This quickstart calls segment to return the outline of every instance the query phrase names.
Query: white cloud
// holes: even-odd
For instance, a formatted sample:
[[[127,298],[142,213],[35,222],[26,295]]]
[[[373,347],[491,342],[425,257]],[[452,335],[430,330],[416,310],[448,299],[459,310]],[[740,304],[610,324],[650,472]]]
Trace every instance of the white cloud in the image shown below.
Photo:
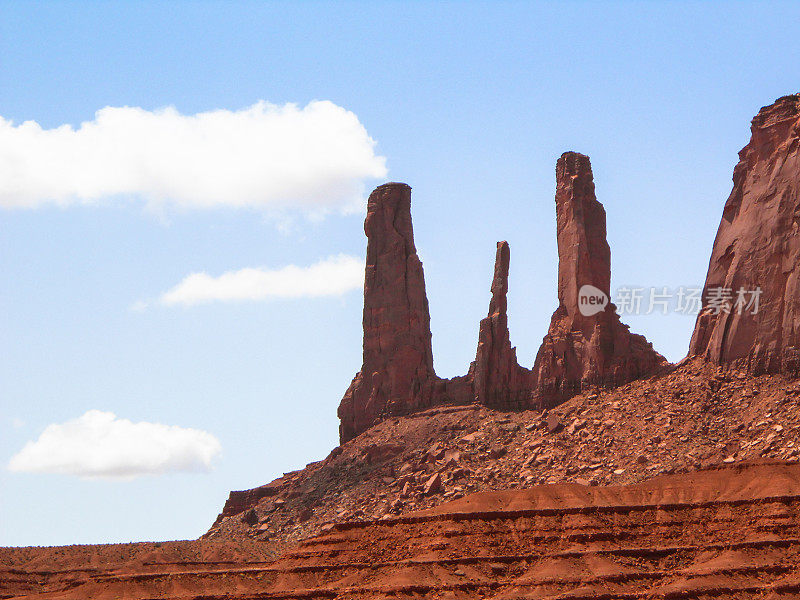
[[[80,417],[66,422],[47,426],[37,440],[29,442],[9,460],[8,469],[15,472],[51,473],[73,475],[84,478],[128,479],[144,475],[154,475],[180,471],[208,471],[214,458],[220,454],[221,446],[216,437],[205,431],[155,423],[141,422],[136,423],[116,417],[113,413],[96,410],[90,410]]]
[[[215,301],[248,301],[284,298],[340,296],[350,291],[362,288],[364,279],[364,262],[362,258],[342,254],[325,259],[306,267],[290,265],[278,269],[250,268],[226,272],[216,277],[203,272],[190,274],[174,287],[163,294],[158,301],[166,306],[187,306]]]
[[[302,108],[294,104],[274,105],[262,101],[240,111],[218,110],[184,116],[171,106],[151,112],[137,107],[106,107],[96,112],[94,120],[82,123],[77,129],[68,124],[46,130],[33,120],[16,125],[0,116],[0,206],[7,208],[34,208],[46,205],[93,204],[111,197],[143,199],[152,208],[208,209],[222,207],[250,208],[281,212],[296,210],[315,216],[326,212],[359,210],[363,202],[365,180],[386,177],[385,158],[375,155],[375,144],[355,114],[328,101],[315,101]]]
[[[140,300],[135,302],[131,305],[130,309],[135,312],[141,312],[147,309],[149,304],[145,301]]]

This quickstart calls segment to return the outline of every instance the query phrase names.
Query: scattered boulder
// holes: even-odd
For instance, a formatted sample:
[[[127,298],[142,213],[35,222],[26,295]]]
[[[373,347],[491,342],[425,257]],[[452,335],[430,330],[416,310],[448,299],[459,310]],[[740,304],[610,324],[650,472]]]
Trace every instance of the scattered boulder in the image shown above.
[[[313,510],[307,507],[303,507],[298,513],[298,521],[303,522],[308,521],[313,515]]]
[[[442,479],[440,473],[436,473],[429,478],[426,482],[423,489],[423,495],[428,496],[442,492]]]
[[[501,446],[501,447],[494,448],[489,451],[488,455],[490,459],[495,460],[501,458],[507,454],[507,448]]]
[[[256,525],[260,521],[255,509],[251,508],[244,512],[241,519],[243,523],[252,526]]]
[[[558,415],[553,413],[549,413],[545,418],[545,425],[547,429],[548,433],[556,433],[562,429],[563,429],[563,424],[562,424]]]

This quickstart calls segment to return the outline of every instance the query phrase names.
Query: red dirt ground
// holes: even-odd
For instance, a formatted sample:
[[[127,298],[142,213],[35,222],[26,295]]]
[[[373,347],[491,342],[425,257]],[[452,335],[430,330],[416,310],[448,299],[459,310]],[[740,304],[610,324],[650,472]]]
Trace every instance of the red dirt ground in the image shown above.
[[[253,542],[180,542],[41,549],[6,549],[0,553],[2,597],[66,599],[217,599],[240,600],[260,598],[488,598],[509,600],[523,598],[795,598],[800,597],[800,464],[773,463],[730,465],[688,474],[661,476],[635,485],[590,487],[577,484],[544,485],[522,490],[482,492],[430,509],[388,519],[344,523],[302,543],[276,561],[266,561],[257,552],[268,544]]]

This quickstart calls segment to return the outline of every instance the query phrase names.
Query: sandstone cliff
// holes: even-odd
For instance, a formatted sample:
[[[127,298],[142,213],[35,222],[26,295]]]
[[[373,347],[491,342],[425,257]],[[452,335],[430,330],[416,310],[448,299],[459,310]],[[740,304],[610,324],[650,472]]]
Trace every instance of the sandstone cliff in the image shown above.
[[[703,293],[703,308],[698,317],[690,345],[690,355],[700,355],[718,365],[735,365],[755,373],[772,372],[798,373],[800,369],[800,220],[800,95],[782,97],[770,106],[764,107],[752,121],[750,142],[741,150],[733,175],[733,189],[725,205],[720,225],[715,239]]]

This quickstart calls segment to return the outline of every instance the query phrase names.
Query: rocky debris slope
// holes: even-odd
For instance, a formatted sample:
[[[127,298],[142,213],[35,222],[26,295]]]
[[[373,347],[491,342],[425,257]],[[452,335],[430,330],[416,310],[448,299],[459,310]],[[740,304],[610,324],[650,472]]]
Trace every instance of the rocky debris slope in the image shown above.
[[[244,560],[234,564],[211,557],[199,560],[171,559],[170,554],[154,554],[124,563],[110,561],[85,570],[74,560],[61,571],[43,572],[17,559],[14,568],[0,568],[0,586],[6,597],[84,600],[100,598],[135,599],[139,598],[229,600],[317,598],[347,599],[400,598],[508,599],[710,598],[745,600],[751,598],[794,598],[800,596],[800,465],[770,464],[725,465],[696,473],[655,477],[636,485],[600,487],[562,484],[475,494],[430,510],[373,520],[360,520],[329,527],[321,535],[304,541],[275,561]]]
[[[401,183],[390,183],[377,187],[369,197],[364,229],[368,239],[365,270],[363,328],[363,366],[347,390],[338,410],[340,421],[340,440],[346,441],[371,426],[378,416],[386,414],[404,414],[430,405],[435,378],[431,344],[430,318],[422,264],[416,253],[411,218],[411,187]]]
[[[764,107],[752,121],[750,142],[741,150],[733,176],[733,189],[726,203],[713,248],[703,294],[704,306],[698,318],[691,342],[690,353],[700,355],[717,364],[730,365],[757,373],[768,372],[800,373],[800,218],[800,95],[782,97],[770,106]],[[753,295],[759,288],[761,293],[755,306]]]
[[[480,322],[478,347],[475,360],[472,364],[468,376],[472,383],[475,400],[486,406],[513,409],[529,407],[532,387],[532,372],[518,364],[515,348],[511,346],[508,324],[507,301],[510,250],[507,241],[497,242],[497,250],[488,316]]]
[[[606,239],[606,215],[602,204],[597,201],[590,161],[586,155],[568,151],[559,158],[556,168],[556,205],[559,266],[558,271],[558,307],[552,317],[550,327],[537,354],[534,369],[536,403],[542,407],[550,407],[591,386],[614,387],[653,373],[665,360],[643,336],[631,334],[628,327],[621,322],[609,300],[611,272],[610,249]],[[589,304],[586,291],[605,304]],[[597,312],[588,311],[595,306]]]
[[[703,467],[763,458],[796,461],[800,452],[800,383],[780,375],[752,376],[740,371],[722,371],[697,359],[650,379],[631,382],[616,389],[581,393],[553,409],[501,412],[479,405],[443,407],[384,421],[332,452],[326,459],[285,475],[269,485],[246,492],[233,492],[206,539],[255,539],[280,548],[315,534],[327,525],[359,519],[378,519],[432,507],[477,491],[527,488],[542,483],[577,483],[588,485],[635,483],[657,474],[684,473]]]
[[[296,576],[292,592],[275,590],[272,597],[297,598],[304,594],[353,599],[382,597],[517,598],[709,598],[798,597],[800,583],[800,466],[765,465],[744,469],[726,469],[685,476],[664,476],[630,487],[587,488],[579,485],[544,486],[522,491],[477,494],[430,511],[387,520],[346,524],[307,542],[275,563],[272,578]]]

